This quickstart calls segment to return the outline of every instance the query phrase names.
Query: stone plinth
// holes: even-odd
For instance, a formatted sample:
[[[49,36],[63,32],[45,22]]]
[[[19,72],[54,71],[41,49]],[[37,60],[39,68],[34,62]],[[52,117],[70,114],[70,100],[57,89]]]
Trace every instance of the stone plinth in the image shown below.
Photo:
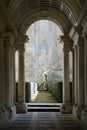
[[[5,108],[0,108],[0,128],[2,128],[2,129],[6,127],[7,127],[7,126],[9,119],[9,114]]]
[[[6,105],[6,109],[9,114],[9,118],[11,118],[16,115],[16,109],[15,105]]]
[[[83,109],[83,106],[76,106],[78,105],[75,106],[74,104],[73,108],[73,112],[72,112],[74,116],[75,117],[80,119],[81,117],[81,113]]]
[[[81,115],[81,119],[87,126],[87,107],[82,111]]]
[[[66,103],[67,104],[62,104],[60,111],[62,113],[66,113],[71,114],[72,112],[72,104]]]
[[[27,112],[27,108],[25,103],[18,103],[16,108],[16,112],[19,113],[26,113]]]

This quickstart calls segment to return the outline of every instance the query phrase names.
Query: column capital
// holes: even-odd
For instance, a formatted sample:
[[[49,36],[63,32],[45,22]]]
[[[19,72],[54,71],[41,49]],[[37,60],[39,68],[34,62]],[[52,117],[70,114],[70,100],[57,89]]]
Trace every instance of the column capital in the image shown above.
[[[18,49],[19,53],[23,53],[25,51],[25,47],[24,44],[16,44],[15,47],[17,51]]]
[[[16,42],[16,44],[25,44],[29,39],[27,35],[21,34],[17,37]]]
[[[84,45],[84,39],[82,35],[83,33],[83,26],[79,24],[79,25],[74,27],[76,32],[78,35],[77,39],[78,38],[77,44],[78,46],[83,45]]]
[[[77,25],[79,26],[74,26],[76,32],[78,33],[79,37],[81,37],[83,33],[83,29],[82,25]]]
[[[21,52],[25,50],[24,48],[24,44],[29,40],[27,35],[21,34],[17,37],[15,45],[16,50],[20,51]]]
[[[10,37],[9,36],[5,36],[4,39],[4,45],[6,46],[10,46],[11,44]]]
[[[75,43],[73,46],[73,49],[76,49],[77,47],[77,45]]]
[[[87,39],[87,31],[85,32],[84,33],[84,38]]]
[[[80,46],[80,45],[83,46],[84,44],[84,38],[82,37],[78,37],[78,40],[77,45]]]
[[[7,26],[6,25],[5,30],[6,35],[12,35],[16,38],[18,34],[17,31],[17,30],[14,25],[9,25],[11,26]]]
[[[73,45],[73,41],[68,37],[70,36],[62,36],[61,38],[64,44],[64,50],[70,51],[71,50],[72,50]]]

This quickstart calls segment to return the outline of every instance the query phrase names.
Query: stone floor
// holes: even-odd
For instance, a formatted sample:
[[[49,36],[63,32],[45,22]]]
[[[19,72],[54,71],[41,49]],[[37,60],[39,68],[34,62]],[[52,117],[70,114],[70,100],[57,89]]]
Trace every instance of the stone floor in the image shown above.
[[[78,121],[80,120],[76,120],[71,116],[73,115],[65,114],[61,114],[58,112],[30,112],[26,114],[20,114],[16,115],[16,117],[12,120],[9,122],[8,127],[9,128],[1,129],[0,130],[87,130],[86,126],[83,125],[82,122]]]
[[[46,112],[38,110],[40,111],[38,112],[30,112],[30,111],[25,114],[17,114],[14,118],[10,120],[7,126],[3,126],[5,127],[1,129],[0,130],[87,130],[87,127],[83,125],[80,121],[73,118],[72,115],[66,114],[61,114],[60,112],[48,111]],[[34,102],[34,106],[36,102],[37,105],[41,105],[40,102],[44,103],[42,104],[44,105],[48,104],[49,101],[51,105],[56,105],[56,102],[54,98],[48,98],[53,95],[49,95],[51,94],[47,92],[42,92],[41,90],[37,96]]]

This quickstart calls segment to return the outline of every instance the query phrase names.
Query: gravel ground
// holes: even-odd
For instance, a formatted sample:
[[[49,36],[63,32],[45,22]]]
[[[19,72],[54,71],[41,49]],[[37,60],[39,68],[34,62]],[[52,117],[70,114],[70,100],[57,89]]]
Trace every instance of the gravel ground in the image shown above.
[[[57,103],[57,100],[50,92],[46,91],[39,91],[37,97],[36,95],[36,99],[32,102],[37,103]]]

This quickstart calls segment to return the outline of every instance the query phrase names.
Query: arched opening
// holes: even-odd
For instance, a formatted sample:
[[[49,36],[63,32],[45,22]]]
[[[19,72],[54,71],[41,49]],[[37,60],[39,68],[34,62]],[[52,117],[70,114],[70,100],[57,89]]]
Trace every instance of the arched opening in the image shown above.
[[[63,80],[64,78],[63,97],[63,102],[61,108],[61,113],[67,113],[72,113],[75,117],[81,119],[87,125],[87,43],[87,0],[77,0],[79,1],[67,0],[20,0],[22,1],[14,0],[16,1],[8,0],[4,0],[0,2],[0,39],[0,98],[0,126],[7,126],[7,122],[14,114],[19,113],[25,113],[27,112],[25,100],[25,94],[24,87],[25,89],[24,60],[24,54],[25,50],[24,48],[27,38],[26,34],[26,30],[31,26],[31,24],[38,20],[51,20],[58,24],[61,30],[63,30],[64,35],[62,36],[64,56],[64,73]],[[44,129],[49,128],[56,129],[58,128],[58,123],[60,122],[62,127],[67,129],[71,129],[72,127],[76,129],[81,128],[81,123],[79,126],[75,124],[70,123],[70,117],[68,121],[65,114],[63,115],[61,114],[63,119],[62,124],[61,123],[61,118],[60,114],[55,116],[59,118],[58,122],[54,116],[50,123],[47,119],[47,117],[50,119],[52,113],[48,113],[44,117],[44,113],[39,114],[35,115],[35,121],[32,120],[30,124],[30,129],[33,124],[33,129]],[[17,82],[18,82],[18,98],[19,100],[15,107],[15,58],[14,53],[18,50],[19,56],[19,74]],[[49,72],[48,68],[42,66],[42,74],[40,73],[42,76],[41,81],[46,82],[55,77],[58,82],[58,77],[56,72],[54,71],[58,70],[53,68],[54,73]],[[10,124],[10,129],[16,126],[18,126],[18,121],[22,129],[22,124],[25,124],[28,129],[26,121],[28,120],[24,118],[24,123],[22,119],[20,124],[19,120],[17,120],[17,123],[13,121],[11,126]],[[38,127],[38,122],[41,122],[41,119],[42,115],[45,122],[46,120],[47,125],[42,123]],[[53,66],[56,62],[55,61],[58,57],[54,55],[51,61],[51,63],[53,59]],[[45,55],[44,62],[46,65],[47,57],[47,51],[43,55]],[[70,81],[72,81],[72,92],[71,94],[70,87]],[[71,57],[69,57],[70,51],[72,51],[72,63],[71,61]],[[32,74],[34,79],[39,77],[38,75],[34,78],[35,75],[36,74]],[[57,46],[54,46],[54,54],[56,51]],[[69,63],[73,64],[71,68],[69,68]],[[51,79],[50,73],[54,75]],[[70,75],[70,69],[72,70],[72,74]],[[38,53],[42,52],[40,48]],[[35,68],[37,65],[33,63],[32,67],[34,64]],[[41,55],[38,55],[37,59],[40,59],[39,56]],[[55,128],[55,124],[57,124],[57,127]],[[42,62],[42,58],[41,58],[40,62]],[[70,98],[72,93],[72,99]],[[21,114],[19,118],[22,118]],[[49,33],[45,34],[48,36]],[[32,85],[35,87],[36,84]],[[23,116],[26,115],[28,114],[23,114]],[[33,62],[33,57],[31,61]],[[59,72],[61,75],[61,71],[59,71]],[[23,126],[24,130],[26,128]],[[54,121],[54,125],[52,124]],[[44,51],[44,46],[43,49]],[[29,78],[30,79],[31,75]]]
[[[58,100],[53,102],[62,102],[62,91],[63,77],[62,73],[63,71],[63,45],[60,40],[60,36],[64,34],[63,33],[60,29],[58,25],[53,22],[49,20],[40,20],[35,22],[28,28],[28,29],[26,33],[29,38],[29,40],[25,45],[25,80],[27,84],[26,84],[27,86],[29,82],[30,90],[30,96],[28,100],[31,102],[37,102],[41,103],[45,102],[40,98],[38,101],[34,99],[36,98],[34,97],[39,96],[36,94],[38,94],[36,90],[38,89],[38,91],[43,90],[47,90],[54,95],[54,97]],[[35,85],[36,83],[36,87],[35,89]],[[46,91],[45,92],[46,94]]]

